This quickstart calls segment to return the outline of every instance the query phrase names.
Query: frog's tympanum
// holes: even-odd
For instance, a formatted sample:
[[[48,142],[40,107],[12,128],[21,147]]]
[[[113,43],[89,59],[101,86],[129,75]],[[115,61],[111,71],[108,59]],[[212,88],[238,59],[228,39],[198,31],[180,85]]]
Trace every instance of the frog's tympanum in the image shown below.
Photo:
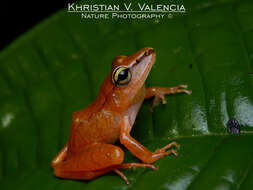
[[[121,169],[141,167],[154,169],[158,168],[151,164],[163,157],[172,153],[177,155],[176,151],[172,149],[168,150],[172,146],[180,146],[175,141],[153,152],[150,151],[129,135],[135,120],[138,112],[145,98],[155,97],[151,109],[161,100],[164,105],[166,102],[164,95],[178,93],[184,93],[191,94],[191,91],[186,90],[187,85],[181,85],[171,88],[151,87],[145,88],[145,81],[155,61],[156,55],[154,49],[147,47],[130,56],[119,56],[114,59],[111,71],[104,81],[97,97],[90,105],[82,110],[75,112],[72,117],[72,121],[70,135],[69,139],[67,143],[53,160],[52,165],[55,175],[62,178],[88,180],[92,179],[112,171],[120,175],[125,182],[129,183],[125,175],[120,171]],[[142,163],[122,163],[124,159],[124,152],[119,146],[113,145],[118,139],[133,155],[142,161]]]

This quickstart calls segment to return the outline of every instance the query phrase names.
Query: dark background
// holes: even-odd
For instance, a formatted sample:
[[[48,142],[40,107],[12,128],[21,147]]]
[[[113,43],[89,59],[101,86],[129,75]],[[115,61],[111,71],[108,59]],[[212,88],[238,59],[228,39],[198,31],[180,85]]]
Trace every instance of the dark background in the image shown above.
[[[12,1],[6,5],[1,3],[1,23],[0,30],[1,28],[0,43],[0,50],[4,48],[8,45],[14,40],[35,25],[49,16],[53,14],[57,11],[62,8],[67,7],[68,3],[72,3],[76,0],[54,0],[50,1],[46,0],[39,1],[15,0],[17,1]]]

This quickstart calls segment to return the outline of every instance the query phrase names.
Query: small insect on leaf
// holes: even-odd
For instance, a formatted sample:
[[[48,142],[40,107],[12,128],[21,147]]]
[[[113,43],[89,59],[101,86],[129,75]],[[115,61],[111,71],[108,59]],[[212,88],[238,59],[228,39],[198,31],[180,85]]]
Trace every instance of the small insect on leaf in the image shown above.
[[[227,123],[227,127],[228,131],[232,134],[239,134],[240,132],[240,126],[239,122],[235,119],[230,119]]]

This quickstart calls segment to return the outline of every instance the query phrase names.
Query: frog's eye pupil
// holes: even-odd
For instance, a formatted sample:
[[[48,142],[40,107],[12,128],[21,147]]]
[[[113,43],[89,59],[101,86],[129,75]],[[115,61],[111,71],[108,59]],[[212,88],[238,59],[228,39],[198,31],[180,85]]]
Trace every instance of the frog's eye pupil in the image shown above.
[[[123,66],[116,68],[113,73],[112,80],[114,84],[118,86],[122,86],[128,83],[129,83],[129,82],[131,79],[131,74],[130,69],[124,66]]]
[[[125,70],[121,70],[118,75],[118,80],[121,81],[127,79],[128,75],[128,71],[126,71],[126,68]]]

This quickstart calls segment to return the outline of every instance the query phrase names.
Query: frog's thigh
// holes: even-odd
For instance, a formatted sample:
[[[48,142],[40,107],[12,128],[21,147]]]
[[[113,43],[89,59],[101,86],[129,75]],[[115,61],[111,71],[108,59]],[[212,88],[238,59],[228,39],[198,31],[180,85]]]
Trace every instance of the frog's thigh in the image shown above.
[[[94,144],[86,146],[76,153],[69,155],[66,160],[59,164],[54,167],[54,172],[56,176],[64,178],[75,179],[91,179],[113,170],[119,166],[123,162],[124,158],[124,154],[123,150],[119,147],[111,144]]]

